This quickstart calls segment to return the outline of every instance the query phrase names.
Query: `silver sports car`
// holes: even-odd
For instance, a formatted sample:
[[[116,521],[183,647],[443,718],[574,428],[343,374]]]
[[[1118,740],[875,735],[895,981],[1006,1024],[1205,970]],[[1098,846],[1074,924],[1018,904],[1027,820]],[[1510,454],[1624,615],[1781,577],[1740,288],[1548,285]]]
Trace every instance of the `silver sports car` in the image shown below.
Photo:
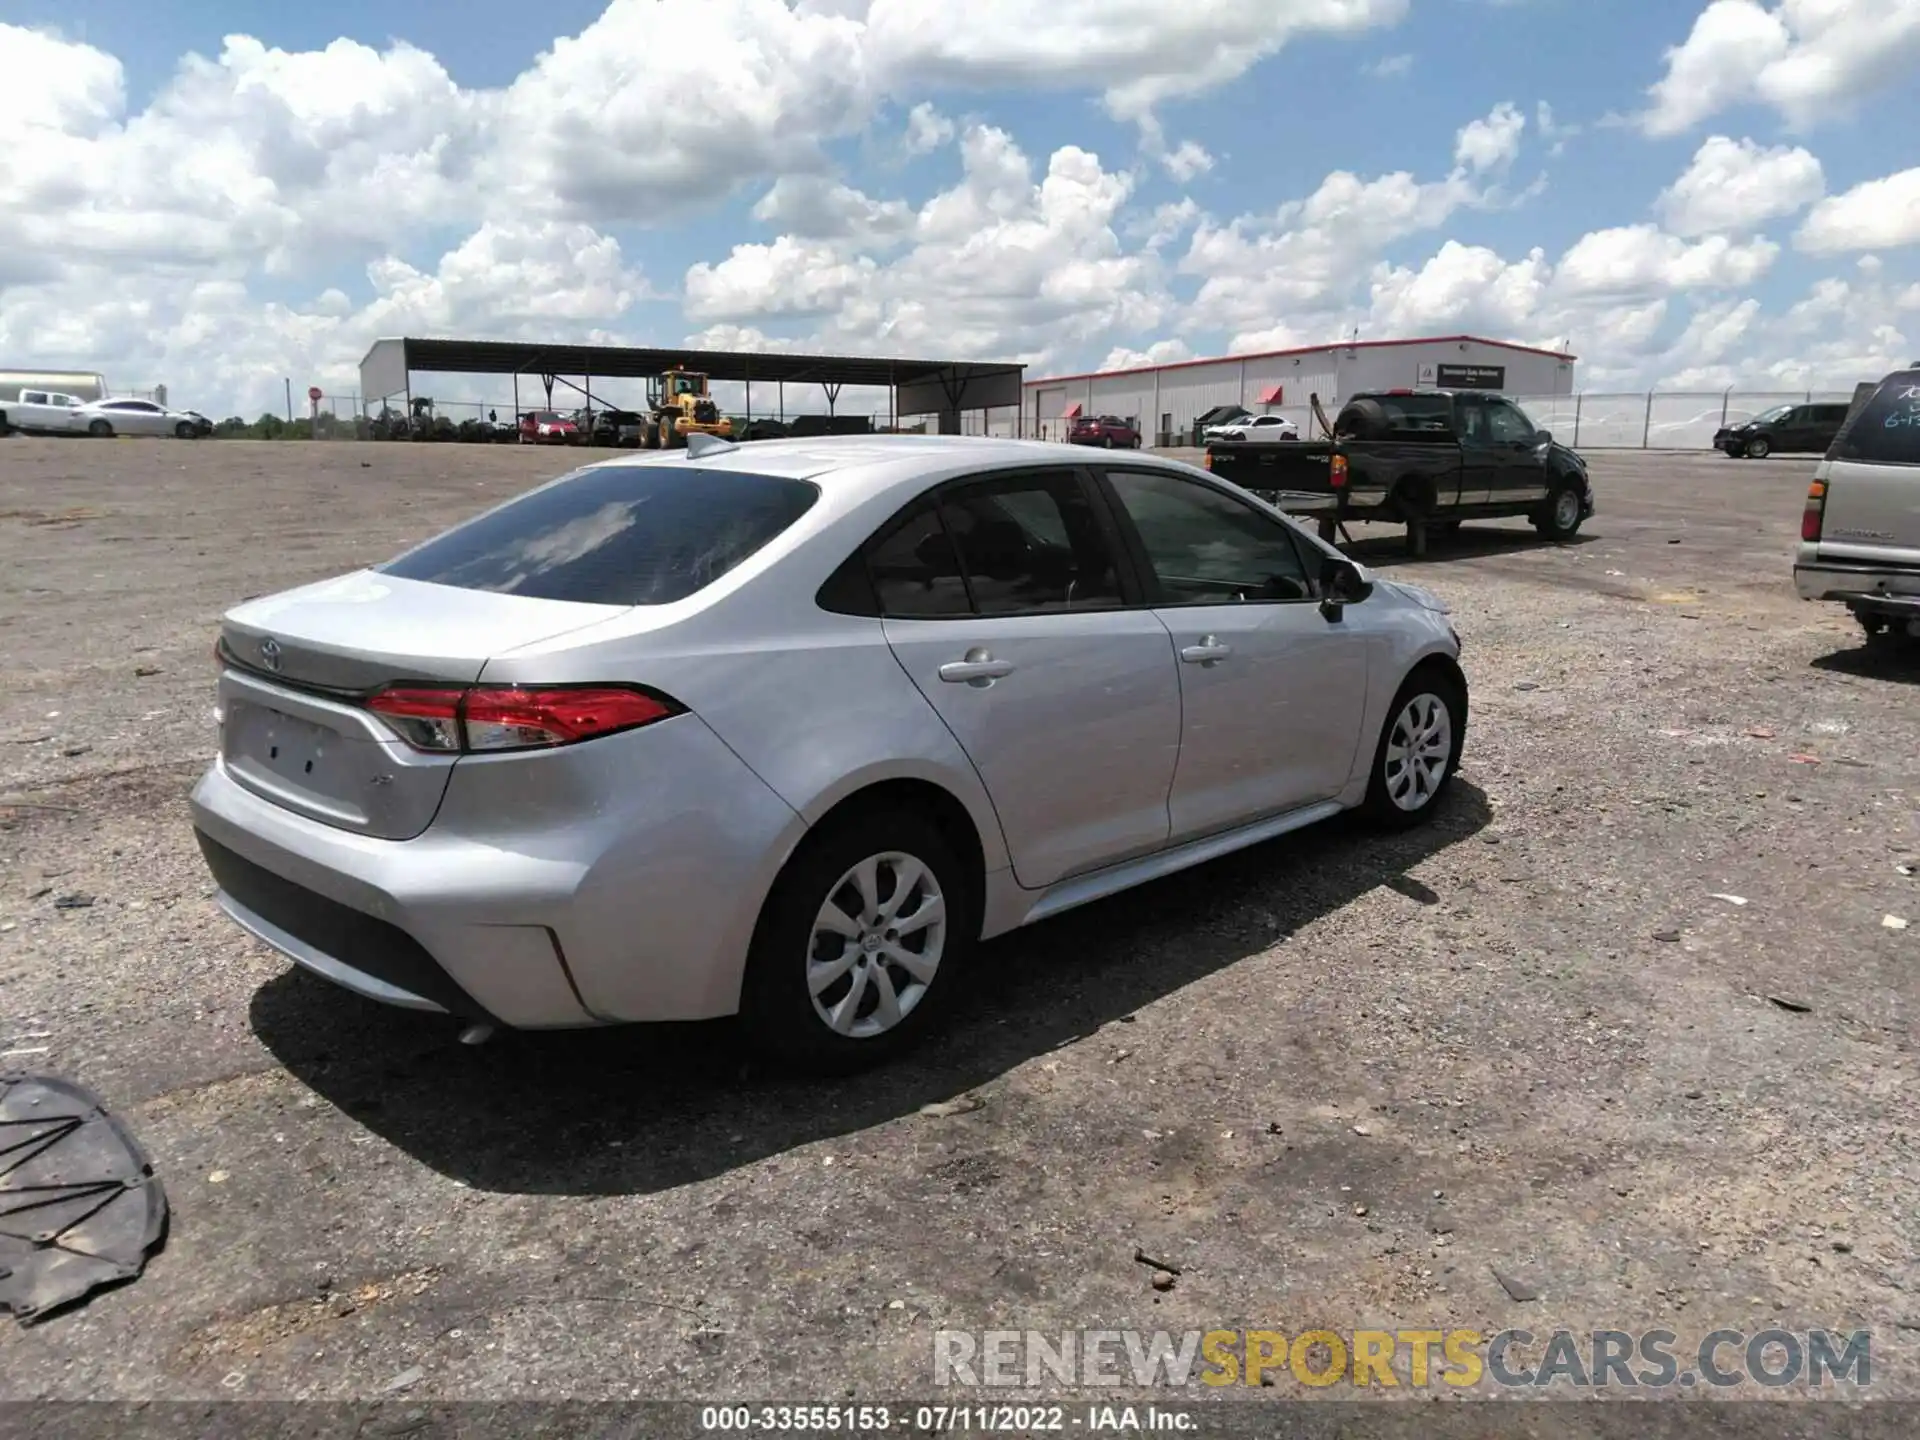
[[[226,616],[219,641],[221,753],[192,795],[193,822],[228,915],[304,967],[373,1000],[460,1017],[477,1039],[494,1026],[549,1028],[740,1014],[766,1050],[812,1069],[851,1069],[896,1051],[939,1020],[978,941],[1356,807],[1395,825],[1429,815],[1458,765],[1468,696],[1445,606],[1422,589],[1374,578],[1261,502],[1195,468],[1146,455],[1090,456],[1039,443],[955,437],[863,437],[728,444],[595,463],[501,505],[379,567],[244,604]]]

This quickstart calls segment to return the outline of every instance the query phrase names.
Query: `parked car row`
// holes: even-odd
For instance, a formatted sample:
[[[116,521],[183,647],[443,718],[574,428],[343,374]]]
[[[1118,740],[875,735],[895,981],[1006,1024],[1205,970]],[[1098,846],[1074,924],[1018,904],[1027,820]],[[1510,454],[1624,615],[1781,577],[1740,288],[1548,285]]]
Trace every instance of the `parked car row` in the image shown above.
[[[105,399],[89,402],[61,392],[22,389],[17,400],[0,405],[0,435],[14,430],[29,434],[82,435],[103,438],[119,435],[142,436],[168,436],[184,439],[203,438],[214,431],[214,422],[199,412],[174,409],[143,399]]]

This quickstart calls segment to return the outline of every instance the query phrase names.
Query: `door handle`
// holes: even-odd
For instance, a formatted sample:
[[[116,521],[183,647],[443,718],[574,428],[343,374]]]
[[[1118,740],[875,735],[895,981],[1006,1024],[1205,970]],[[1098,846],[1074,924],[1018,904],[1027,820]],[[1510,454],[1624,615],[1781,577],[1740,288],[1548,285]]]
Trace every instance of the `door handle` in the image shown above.
[[[1215,636],[1206,635],[1198,643],[1181,648],[1180,657],[1183,662],[1205,666],[1210,666],[1231,655],[1231,647],[1218,641]]]
[[[975,647],[967,652],[964,660],[942,664],[938,671],[939,679],[945,683],[966,684],[976,688],[987,688],[997,680],[1011,674],[1016,667],[1011,661],[994,659],[989,649]]]

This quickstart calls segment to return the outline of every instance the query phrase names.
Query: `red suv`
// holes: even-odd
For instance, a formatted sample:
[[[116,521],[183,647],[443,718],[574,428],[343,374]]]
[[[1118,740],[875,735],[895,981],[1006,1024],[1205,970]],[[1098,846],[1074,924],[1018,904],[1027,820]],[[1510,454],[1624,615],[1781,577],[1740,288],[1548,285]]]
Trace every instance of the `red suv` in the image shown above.
[[[1142,435],[1133,422],[1113,416],[1080,417],[1072,422],[1068,438],[1071,444],[1099,446],[1105,448],[1122,448],[1139,449],[1142,444]]]

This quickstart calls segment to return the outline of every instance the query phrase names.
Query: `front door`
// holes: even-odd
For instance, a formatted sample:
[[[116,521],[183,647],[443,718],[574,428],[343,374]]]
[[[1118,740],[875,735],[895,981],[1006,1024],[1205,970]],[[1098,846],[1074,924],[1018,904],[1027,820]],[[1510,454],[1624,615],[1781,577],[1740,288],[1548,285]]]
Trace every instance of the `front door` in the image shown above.
[[[1083,476],[1073,468],[1058,467],[949,485],[881,533],[867,552],[889,642],[904,668],[971,759],[996,809],[1020,886],[1036,888],[1160,848],[1169,836],[1168,796],[1180,747],[1182,698],[1170,636],[1151,610],[1125,607],[1110,532]]]
[[[1345,789],[1354,769],[1368,687],[1368,642],[1345,619],[1322,612],[1319,603],[1320,549],[1286,522],[1212,485],[1165,472],[1107,467],[1104,478],[1154,589],[1155,612],[1173,636],[1183,711],[1181,746],[1169,804],[1173,841],[1202,836],[1333,797]]]
[[[1532,504],[1545,500],[1549,482],[1548,464],[1549,445],[1539,440],[1537,427],[1518,407],[1501,397],[1490,396],[1463,403],[1463,408],[1470,406],[1480,412],[1480,431],[1484,438],[1480,453],[1488,475],[1488,502],[1501,505]]]

